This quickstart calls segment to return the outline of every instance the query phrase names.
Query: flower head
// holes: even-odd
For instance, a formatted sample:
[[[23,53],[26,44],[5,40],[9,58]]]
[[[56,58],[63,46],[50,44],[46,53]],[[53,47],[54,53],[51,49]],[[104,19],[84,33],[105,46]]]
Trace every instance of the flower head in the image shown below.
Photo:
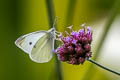
[[[61,42],[62,40],[62,45],[55,50],[59,60],[65,62],[69,63],[70,64],[76,65],[83,64],[86,58],[92,57],[91,56],[91,52],[92,54],[91,50],[92,34],[91,28],[89,27],[86,28],[84,25],[82,30],[81,28],[79,31],[73,31],[71,26],[70,28],[69,26],[70,31],[71,31],[69,35],[67,31],[66,34],[67,32],[67,36],[64,36],[61,34],[58,36],[60,40]]]

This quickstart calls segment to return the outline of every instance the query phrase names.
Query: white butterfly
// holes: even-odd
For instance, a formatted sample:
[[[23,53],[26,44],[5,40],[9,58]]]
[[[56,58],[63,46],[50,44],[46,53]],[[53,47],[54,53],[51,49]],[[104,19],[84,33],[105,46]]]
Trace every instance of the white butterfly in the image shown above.
[[[52,50],[54,50],[54,41],[56,37],[55,32],[56,31],[55,28],[51,28],[50,30],[46,31],[39,31],[30,33],[22,36],[15,41],[16,46],[23,50],[25,52],[29,54],[31,60],[32,60],[38,63],[42,63],[50,61],[53,55]]]

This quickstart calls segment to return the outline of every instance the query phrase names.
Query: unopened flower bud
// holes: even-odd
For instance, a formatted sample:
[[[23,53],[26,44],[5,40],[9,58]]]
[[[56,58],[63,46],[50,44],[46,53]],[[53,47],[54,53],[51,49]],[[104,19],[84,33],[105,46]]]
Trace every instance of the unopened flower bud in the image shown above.
[[[89,43],[88,42],[88,39],[85,37],[82,38],[82,43],[85,44]]]
[[[77,64],[77,59],[73,58],[72,58],[71,62],[72,60],[72,64]]]
[[[91,52],[87,52],[89,53],[85,53],[87,54],[85,55],[87,58],[91,57]]]
[[[87,45],[84,45],[85,51],[88,51],[86,52],[90,51],[91,47],[89,44],[85,44]]]
[[[85,60],[85,58],[80,57],[79,60],[80,63],[83,64]]]
[[[83,50],[81,46],[79,45],[77,45],[75,49],[76,53],[78,54],[82,54],[83,52]]]

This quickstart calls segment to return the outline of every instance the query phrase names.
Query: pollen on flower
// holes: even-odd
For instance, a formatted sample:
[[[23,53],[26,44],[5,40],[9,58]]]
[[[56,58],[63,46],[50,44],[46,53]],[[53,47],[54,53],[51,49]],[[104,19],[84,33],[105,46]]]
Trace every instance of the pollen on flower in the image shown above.
[[[92,34],[91,28],[89,27],[85,27],[85,25],[81,27],[83,27],[83,29],[81,29],[78,31],[73,31],[72,26],[68,27],[69,28],[71,32],[70,33],[66,32],[64,32],[68,35],[64,36],[63,36],[61,32],[58,37],[61,42],[62,40],[62,45],[55,50],[55,52],[57,55],[59,60],[65,62],[69,63],[70,64],[76,65],[83,64],[86,58],[92,57],[91,56],[92,53],[91,50]]]

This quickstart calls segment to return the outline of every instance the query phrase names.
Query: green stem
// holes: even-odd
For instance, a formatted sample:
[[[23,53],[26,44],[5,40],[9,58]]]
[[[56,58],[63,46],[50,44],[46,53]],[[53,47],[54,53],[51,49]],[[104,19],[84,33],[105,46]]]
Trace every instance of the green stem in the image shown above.
[[[120,76],[120,73],[112,70],[112,69],[106,67],[102,65],[91,59],[87,59],[87,61],[88,61],[104,69],[115,74]]]
[[[113,7],[110,12],[108,20],[105,25],[104,30],[102,34],[102,38],[101,36],[100,41],[97,48],[96,47],[96,51],[93,58],[95,61],[97,59],[100,53],[100,51],[102,47],[102,46],[104,43],[106,37],[110,29],[113,22],[117,15],[119,11],[120,6],[119,8],[120,2],[120,0],[116,0],[114,5],[113,6]],[[85,80],[89,79],[90,80],[90,77],[91,79],[94,72],[94,68],[93,65],[90,65],[89,69],[88,70],[85,75],[84,74],[83,80]],[[90,74],[91,74],[91,75],[90,76]],[[87,76],[89,77],[86,77]]]
[[[52,0],[46,0],[46,4],[48,13],[49,21],[50,28],[51,28],[55,27],[56,29],[56,25],[53,26],[55,17],[53,4]],[[61,66],[61,64],[58,60],[57,56],[55,56],[56,62],[56,73],[58,76],[58,80],[62,80]],[[57,47],[57,44],[55,40],[55,47]]]
[[[53,4],[52,0],[46,0],[46,4],[48,15],[49,23],[51,29],[53,26],[54,21],[55,17]]]

